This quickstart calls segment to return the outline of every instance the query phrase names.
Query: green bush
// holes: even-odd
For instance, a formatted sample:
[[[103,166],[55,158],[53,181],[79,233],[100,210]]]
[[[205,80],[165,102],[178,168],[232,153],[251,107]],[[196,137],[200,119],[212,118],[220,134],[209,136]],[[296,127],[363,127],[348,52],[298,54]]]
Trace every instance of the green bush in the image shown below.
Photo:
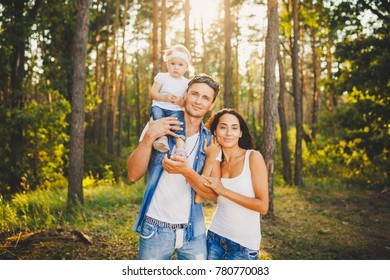
[[[110,181],[114,181],[118,182],[126,173],[126,160],[123,158],[118,158],[117,156],[110,154],[103,148],[95,144],[88,144],[88,142],[85,146],[85,164],[84,169],[87,175],[92,176],[98,180],[103,179]]]

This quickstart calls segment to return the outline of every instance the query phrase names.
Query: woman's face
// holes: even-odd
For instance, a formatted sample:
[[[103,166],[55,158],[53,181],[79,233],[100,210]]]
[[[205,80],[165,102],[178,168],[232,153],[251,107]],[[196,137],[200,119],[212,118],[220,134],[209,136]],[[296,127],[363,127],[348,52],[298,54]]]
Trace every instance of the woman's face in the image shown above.
[[[218,142],[222,147],[227,148],[235,147],[238,143],[239,139],[242,135],[242,134],[238,118],[234,115],[227,113],[220,117],[218,124],[215,131],[216,137]]]

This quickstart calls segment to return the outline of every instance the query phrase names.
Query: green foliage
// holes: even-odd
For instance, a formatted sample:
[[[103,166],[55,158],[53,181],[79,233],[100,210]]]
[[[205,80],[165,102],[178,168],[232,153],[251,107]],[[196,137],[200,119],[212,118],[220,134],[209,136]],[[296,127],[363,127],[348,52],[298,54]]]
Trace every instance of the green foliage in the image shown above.
[[[139,204],[143,196],[144,186],[141,182],[130,186],[109,186],[103,181],[98,181],[93,187],[91,186],[85,189],[85,206],[79,206],[71,211],[67,210],[67,189],[63,187],[54,188],[45,190],[41,189],[31,192],[25,192],[14,195],[11,200],[5,200],[0,194],[0,232],[10,231],[17,232],[21,230],[28,231],[41,228],[51,229],[60,226],[67,226],[71,224],[77,227],[83,227],[89,223],[94,223],[100,217],[102,213],[116,211],[120,208],[127,207],[135,203]]]
[[[320,139],[321,143],[311,162],[328,162],[324,165],[315,165],[319,168],[323,167],[322,173],[327,164],[332,171],[337,173],[328,175],[339,176],[344,179],[350,184],[354,185],[377,186],[386,187],[389,183],[389,174],[390,166],[388,158],[389,153],[385,139],[389,137],[389,130],[377,128],[378,120],[374,118],[367,122],[367,118],[369,118],[376,113],[365,114],[361,108],[362,102],[355,102],[355,98],[351,98],[347,103],[336,106],[334,113],[324,113],[320,115],[321,129],[321,134],[331,136],[327,138],[322,136]]]
[[[69,137],[66,131],[68,124],[66,120],[66,116],[70,111],[70,104],[58,92],[54,91],[49,93],[51,101],[38,103],[34,99],[25,104],[24,108],[13,114],[7,109],[1,112],[6,119],[6,124],[0,131],[0,138],[5,143],[9,143],[9,133],[6,131],[11,127],[13,122],[17,121],[14,117],[12,120],[9,116],[15,116],[24,123],[23,131],[24,139],[24,154],[23,161],[18,164],[22,168],[24,175],[22,179],[22,187],[26,190],[41,187],[51,187],[59,184],[62,185],[65,180],[63,176],[64,172],[67,151],[66,147]],[[0,173],[0,181],[6,182],[8,167],[8,158],[5,158]],[[9,146],[6,145],[0,150],[3,155],[8,153]]]
[[[85,148],[85,165],[84,170],[87,172],[85,173],[98,179],[104,179],[111,182],[116,181],[118,182],[121,177],[126,177],[126,171],[127,173],[126,164],[126,160],[123,158],[118,158],[117,156],[110,154],[103,148],[98,146],[98,145],[86,143]]]
[[[0,196],[1,209],[0,214],[0,223],[2,232],[7,230],[16,231],[20,229],[29,230],[39,228],[52,228],[58,225],[63,225],[65,222],[66,193],[64,188],[54,188],[49,191],[40,189],[33,192],[29,192],[19,193],[14,196],[11,201],[6,201]]]

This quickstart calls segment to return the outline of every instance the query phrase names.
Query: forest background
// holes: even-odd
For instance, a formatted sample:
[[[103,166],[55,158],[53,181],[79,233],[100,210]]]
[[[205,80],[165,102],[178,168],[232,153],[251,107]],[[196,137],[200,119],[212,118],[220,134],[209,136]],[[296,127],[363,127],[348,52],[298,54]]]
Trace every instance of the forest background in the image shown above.
[[[270,174],[271,210],[267,218],[274,221],[286,211],[296,217],[298,209],[293,213],[285,206],[298,194],[303,217],[308,211],[308,197],[326,209],[333,202],[358,209],[375,216],[373,223],[362,224],[363,229],[373,228],[377,238],[364,255],[350,254],[344,258],[389,258],[390,242],[383,227],[389,224],[389,158],[390,4],[384,0],[365,0],[343,1],[339,0],[197,1],[142,1],[114,0],[95,1],[1,0],[0,5],[0,142],[0,154],[3,159],[0,163],[1,240],[8,251],[7,239],[15,233],[20,238],[22,233],[68,225],[70,220],[85,223],[92,192],[104,186],[137,190],[124,193],[135,212],[145,183],[133,184],[126,179],[126,159],[137,145],[140,133],[148,120],[151,101],[147,95],[156,72],[165,71],[160,52],[173,44],[184,44],[189,48],[196,73],[207,73],[221,83],[221,90],[214,111],[226,107],[236,108],[245,118],[254,137],[256,149],[264,154]],[[81,74],[77,72],[75,54],[81,43],[86,51],[86,77],[81,100],[75,86]],[[72,160],[72,127],[78,126],[71,114],[79,110],[81,105],[82,121],[82,142],[77,143],[82,159]],[[82,3],[87,3],[89,28],[86,42],[75,39],[78,31],[77,18],[81,16]],[[85,207],[70,218],[66,205],[75,200]],[[332,227],[319,227],[316,236],[330,233]],[[318,208],[307,226],[324,214]],[[110,192],[117,202],[111,202],[120,208],[122,199]],[[329,253],[328,258],[343,258],[342,254]],[[280,258],[303,257],[295,252]],[[368,211],[363,205],[375,205]],[[324,255],[314,255],[310,258],[324,258]],[[57,198],[59,203],[49,207]],[[137,241],[129,240],[133,247]]]

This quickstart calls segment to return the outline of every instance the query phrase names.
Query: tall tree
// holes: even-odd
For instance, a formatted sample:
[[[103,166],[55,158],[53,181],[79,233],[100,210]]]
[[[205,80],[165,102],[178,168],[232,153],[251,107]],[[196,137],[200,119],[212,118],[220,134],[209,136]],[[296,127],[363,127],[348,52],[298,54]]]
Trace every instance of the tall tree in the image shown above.
[[[313,83],[313,96],[312,105],[311,128],[312,132],[311,135],[313,140],[315,141],[317,132],[318,115],[320,103],[320,91],[319,87],[320,75],[318,59],[318,55],[319,51],[317,46],[318,36],[317,32],[318,26],[317,19],[321,16],[319,12],[323,9],[318,3],[318,10],[314,5],[313,1],[310,1],[310,9],[313,15],[315,15],[309,28],[311,48],[312,52],[312,61]]]
[[[84,201],[82,182],[84,170],[84,131],[85,109],[86,69],[87,51],[89,20],[89,0],[77,0],[77,20],[74,44],[73,80],[72,95],[72,104],[70,142],[70,151],[69,156],[70,162],[68,182],[68,205],[73,205],[78,202],[83,203]]]
[[[166,38],[167,20],[167,15],[166,0],[162,0],[161,3],[161,49],[162,51],[166,49],[167,48],[166,43]],[[166,72],[167,71],[166,64],[163,60],[163,56],[161,56],[161,68],[162,72]]]
[[[113,37],[112,43],[111,64],[111,81],[109,90],[110,98],[108,106],[107,117],[107,149],[110,154],[114,154],[114,141],[116,118],[117,105],[118,93],[118,89],[117,64],[118,60],[117,49],[117,36],[119,25],[119,11],[120,1],[116,0],[115,5],[115,11],[113,31],[112,37]]]
[[[303,126],[303,113],[302,94],[300,89],[299,70],[299,48],[298,44],[299,34],[298,2],[298,0],[292,0],[293,27],[293,36],[292,59],[293,81],[293,89],[294,101],[295,113],[296,135],[295,158],[295,171],[294,182],[295,186],[300,187],[302,186],[302,148]]]
[[[264,117],[263,140],[263,153],[268,172],[268,185],[270,201],[269,202],[269,211],[267,215],[272,219],[274,215],[273,210],[273,183],[274,179],[273,176],[275,152],[275,137],[276,103],[275,99],[276,95],[276,87],[275,70],[277,58],[278,40],[279,29],[278,8],[277,0],[268,0],[267,3],[268,10],[267,11],[268,27],[267,27],[265,64],[264,81]]]
[[[279,48],[278,47],[277,56],[279,72],[279,95],[278,106],[279,120],[281,132],[281,145],[283,165],[283,177],[285,182],[290,185],[292,184],[291,164],[288,146],[288,132],[285,109],[285,98],[286,84],[284,64],[283,63]]]
[[[155,77],[159,71],[159,66],[158,59],[159,61],[158,52],[158,2],[157,0],[153,0],[152,17],[153,26],[152,27],[152,55],[153,71],[152,76]]]
[[[30,35],[31,28],[36,18],[42,2],[41,0],[36,0],[33,7],[27,7],[28,1],[24,0],[19,1],[13,1],[5,4],[11,11],[12,16],[10,28],[11,36],[10,35],[12,53],[11,54],[11,72],[10,87],[11,91],[9,103],[12,114],[11,118],[12,122],[12,127],[10,130],[10,161],[9,184],[11,188],[11,192],[15,192],[19,189],[23,173],[23,169],[20,165],[22,161],[24,144],[23,129],[24,125],[23,120],[20,116],[20,110],[22,110],[24,106],[23,82],[25,77],[25,73],[26,47],[27,41]]]
[[[232,81],[233,77],[232,64],[232,56],[231,39],[232,35],[231,18],[231,11],[230,13],[231,5],[231,0],[224,0],[224,8],[225,12],[224,19],[224,23],[225,45],[225,54],[224,77],[224,106],[227,108],[233,108],[232,89]]]
[[[126,77],[127,79],[126,70],[126,48],[125,50],[126,34],[127,17],[128,9],[128,0],[124,0],[124,9],[122,27],[123,32],[122,35],[122,44],[121,48],[122,58],[120,75],[121,75],[119,90],[118,103],[119,112],[118,117],[118,137],[117,152],[117,156],[121,156],[122,143],[123,121],[123,101],[126,91]]]
[[[189,49],[191,49],[191,39],[190,22],[190,8],[191,10],[190,4],[190,0],[185,0],[185,4],[184,8],[185,14],[185,28],[184,32],[185,40],[185,46]]]

